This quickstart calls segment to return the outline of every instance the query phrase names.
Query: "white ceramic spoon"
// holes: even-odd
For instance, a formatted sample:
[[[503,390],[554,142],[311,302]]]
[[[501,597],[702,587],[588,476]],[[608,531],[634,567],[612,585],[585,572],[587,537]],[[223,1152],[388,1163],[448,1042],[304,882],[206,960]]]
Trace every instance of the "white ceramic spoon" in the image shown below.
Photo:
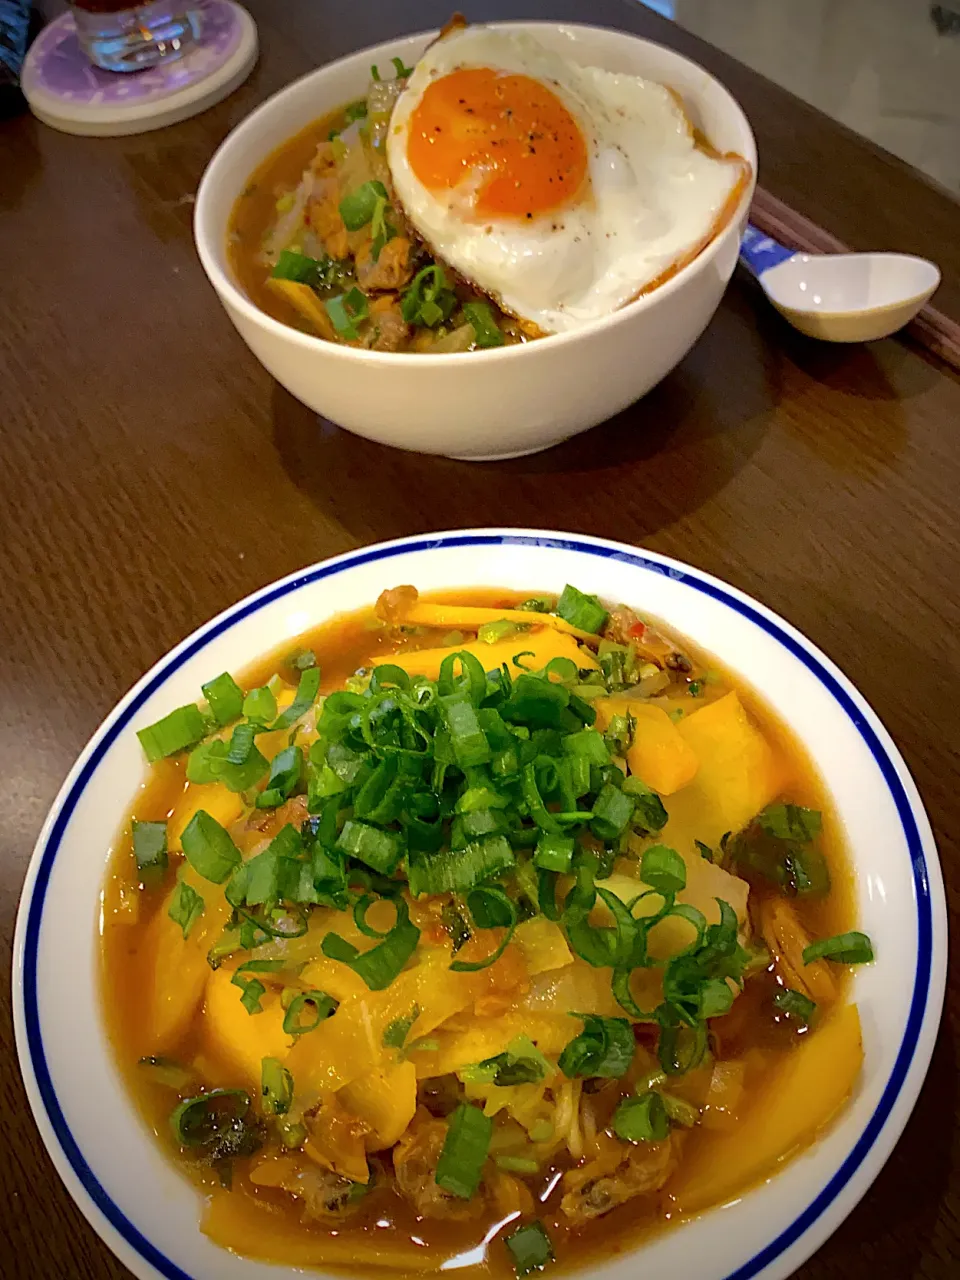
[[[813,255],[792,251],[749,224],[742,240],[740,260],[757,279],[772,304],[796,328],[809,336],[833,342],[862,342],[889,336],[911,320],[937,288],[942,274],[934,263],[922,258],[894,253],[860,253]]]

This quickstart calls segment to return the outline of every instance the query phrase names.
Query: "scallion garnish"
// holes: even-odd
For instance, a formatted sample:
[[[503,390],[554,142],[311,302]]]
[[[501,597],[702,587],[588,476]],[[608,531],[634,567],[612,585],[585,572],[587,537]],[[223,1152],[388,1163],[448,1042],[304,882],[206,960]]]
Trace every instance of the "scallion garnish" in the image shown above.
[[[267,686],[262,686],[254,689],[247,693],[242,706],[242,713],[251,723],[265,728],[274,718],[277,712],[276,698],[272,690]]]
[[[325,992],[314,990],[299,992],[293,995],[287,1008],[283,1023],[283,1032],[295,1038],[313,1031],[338,1008],[338,1001]]]
[[[193,745],[205,736],[206,724],[198,706],[191,703],[178,708],[150,726],[136,732],[150,764],[175,754]]]
[[[677,893],[686,886],[686,866],[682,858],[675,850],[663,845],[656,845],[645,850],[642,855],[640,866],[640,879],[652,888],[665,895]]]
[[[183,1148],[200,1148],[214,1146],[227,1133],[235,1132],[245,1119],[250,1108],[250,1096],[245,1090],[218,1088],[194,1097],[182,1100],[171,1114],[170,1125],[175,1141]]]
[[[153,883],[166,871],[168,864],[166,822],[132,820],[132,837],[134,856],[141,876]]]
[[[288,729],[305,715],[313,705],[319,692],[321,673],[319,668],[315,665],[302,671],[293,702],[277,719],[270,727],[272,731]]]
[[[325,300],[324,306],[335,329],[340,336],[352,341],[359,340],[359,332],[355,324],[365,319],[369,314],[369,302],[366,295],[357,287],[353,287],[347,293]]]
[[[400,57],[393,57],[391,60],[396,72],[396,76],[400,79],[407,78],[413,74],[413,67],[406,67]]]
[[[442,1189],[463,1199],[470,1199],[475,1193],[480,1183],[493,1129],[493,1118],[488,1116],[479,1108],[463,1102],[449,1117],[447,1133],[435,1173],[435,1181]]]
[[[464,303],[463,310],[465,319],[473,326],[475,344],[481,348],[491,348],[503,345],[505,341],[504,336],[497,323],[492,310],[488,303],[481,301]]]
[[[602,606],[596,596],[585,594],[568,583],[560,596],[556,610],[557,614],[572,625],[583,631],[595,634],[600,632],[608,616],[606,609]]]
[[[505,1237],[505,1243],[512,1256],[516,1275],[519,1280],[535,1271],[541,1270],[554,1260],[553,1248],[548,1234],[540,1221],[536,1220],[520,1227]]]
[[[560,1056],[558,1066],[565,1075],[571,1078],[594,1076],[618,1078],[624,1075],[631,1065],[635,1049],[635,1042],[631,1024],[625,1019],[605,1017],[591,1014],[571,1014],[583,1022],[583,1031],[567,1044]]]
[[[294,1088],[292,1075],[279,1060],[273,1057],[263,1057],[261,1067],[261,1093],[263,1112],[268,1115],[281,1116],[287,1113],[293,1100]]]
[[[187,939],[194,924],[204,910],[204,901],[201,895],[183,880],[179,880],[172,895],[168,909],[168,917],[181,928],[183,939]]]
[[[643,1141],[662,1141],[669,1135],[669,1120],[663,1098],[658,1092],[651,1090],[638,1097],[628,1097],[621,1100],[614,1113],[612,1124],[615,1134],[622,1140],[635,1143]]]
[[[364,183],[358,188],[344,197],[340,202],[339,211],[344,224],[348,231],[357,231],[371,221],[378,199],[387,200],[387,191],[383,184],[375,179]]]
[[[243,692],[229,673],[225,672],[202,686],[202,692],[218,725],[225,726],[242,715]]]
[[[440,264],[431,264],[419,271],[403,294],[401,302],[401,313],[406,323],[426,326],[432,328],[449,317],[456,304],[456,295],[447,285],[446,278]]]
[[[181,838],[182,847],[187,860],[202,877],[217,884],[222,884],[241,863],[241,854],[226,830],[203,809],[197,811],[184,829]]]
[[[419,1016],[421,1011],[419,1005],[414,1004],[409,1014],[395,1019],[388,1025],[383,1034],[382,1041],[383,1047],[388,1048],[402,1049],[413,1025]]]
[[[407,905],[401,898],[394,899],[397,916],[395,924],[380,943],[363,953],[336,932],[326,933],[321,945],[323,953],[330,958],[346,964],[360,976],[371,990],[381,990],[389,986],[402,970],[416,949],[421,932],[410,920]]]
[[[303,768],[303,754],[301,749],[294,744],[278,752],[271,763],[270,771],[265,788],[256,798],[256,808],[276,808],[290,796],[300,782]]]
[[[516,906],[503,889],[494,885],[479,885],[467,894],[467,904],[476,929],[504,928],[505,932],[497,948],[482,960],[474,962],[454,960],[449,968],[457,972],[477,972],[490,966],[501,956],[511,940],[519,919]]]
[[[812,942],[802,953],[803,963],[807,965],[821,959],[828,959],[839,964],[861,964],[873,962],[874,956],[872,944],[867,935],[857,930]]]
[[[775,994],[773,1003],[777,1010],[787,1014],[803,1025],[810,1025],[817,1013],[817,1006],[815,1002],[803,993],[790,988],[781,988]]]

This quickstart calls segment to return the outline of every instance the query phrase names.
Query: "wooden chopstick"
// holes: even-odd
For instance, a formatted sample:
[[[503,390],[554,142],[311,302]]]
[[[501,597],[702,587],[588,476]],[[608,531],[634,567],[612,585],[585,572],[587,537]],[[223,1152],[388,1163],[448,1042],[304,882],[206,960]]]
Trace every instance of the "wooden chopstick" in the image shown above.
[[[751,222],[761,231],[789,247],[802,252],[815,253],[849,252],[848,247],[836,237],[759,186],[755,191],[750,217]],[[928,303],[904,330],[912,339],[956,370],[960,372],[960,325]]]

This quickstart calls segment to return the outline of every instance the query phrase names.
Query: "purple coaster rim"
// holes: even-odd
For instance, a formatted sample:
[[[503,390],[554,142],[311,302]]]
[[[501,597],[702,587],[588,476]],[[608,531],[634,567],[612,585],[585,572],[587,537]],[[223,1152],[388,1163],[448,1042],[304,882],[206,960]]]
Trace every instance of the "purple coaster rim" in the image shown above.
[[[92,66],[81,50],[72,13],[65,13],[44,28],[31,47],[24,66],[23,87],[26,94],[39,90],[70,108],[142,108],[199,85],[222,68],[238,50],[243,32],[242,12],[228,0],[187,0],[185,7],[200,10],[201,34],[199,41],[182,57],[166,64],[131,72],[111,72]]]

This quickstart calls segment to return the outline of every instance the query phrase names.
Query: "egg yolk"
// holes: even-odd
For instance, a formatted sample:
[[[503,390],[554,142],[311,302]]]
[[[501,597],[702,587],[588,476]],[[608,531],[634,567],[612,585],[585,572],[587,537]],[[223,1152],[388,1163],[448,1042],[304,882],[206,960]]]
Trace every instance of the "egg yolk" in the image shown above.
[[[411,116],[406,155],[414,173],[425,187],[435,191],[454,188],[466,181],[475,184],[474,212],[479,217],[533,218],[567,203],[581,190],[587,174],[587,147],[576,121],[556,94],[533,78],[518,74],[501,74],[490,68],[459,69],[430,83]]]

